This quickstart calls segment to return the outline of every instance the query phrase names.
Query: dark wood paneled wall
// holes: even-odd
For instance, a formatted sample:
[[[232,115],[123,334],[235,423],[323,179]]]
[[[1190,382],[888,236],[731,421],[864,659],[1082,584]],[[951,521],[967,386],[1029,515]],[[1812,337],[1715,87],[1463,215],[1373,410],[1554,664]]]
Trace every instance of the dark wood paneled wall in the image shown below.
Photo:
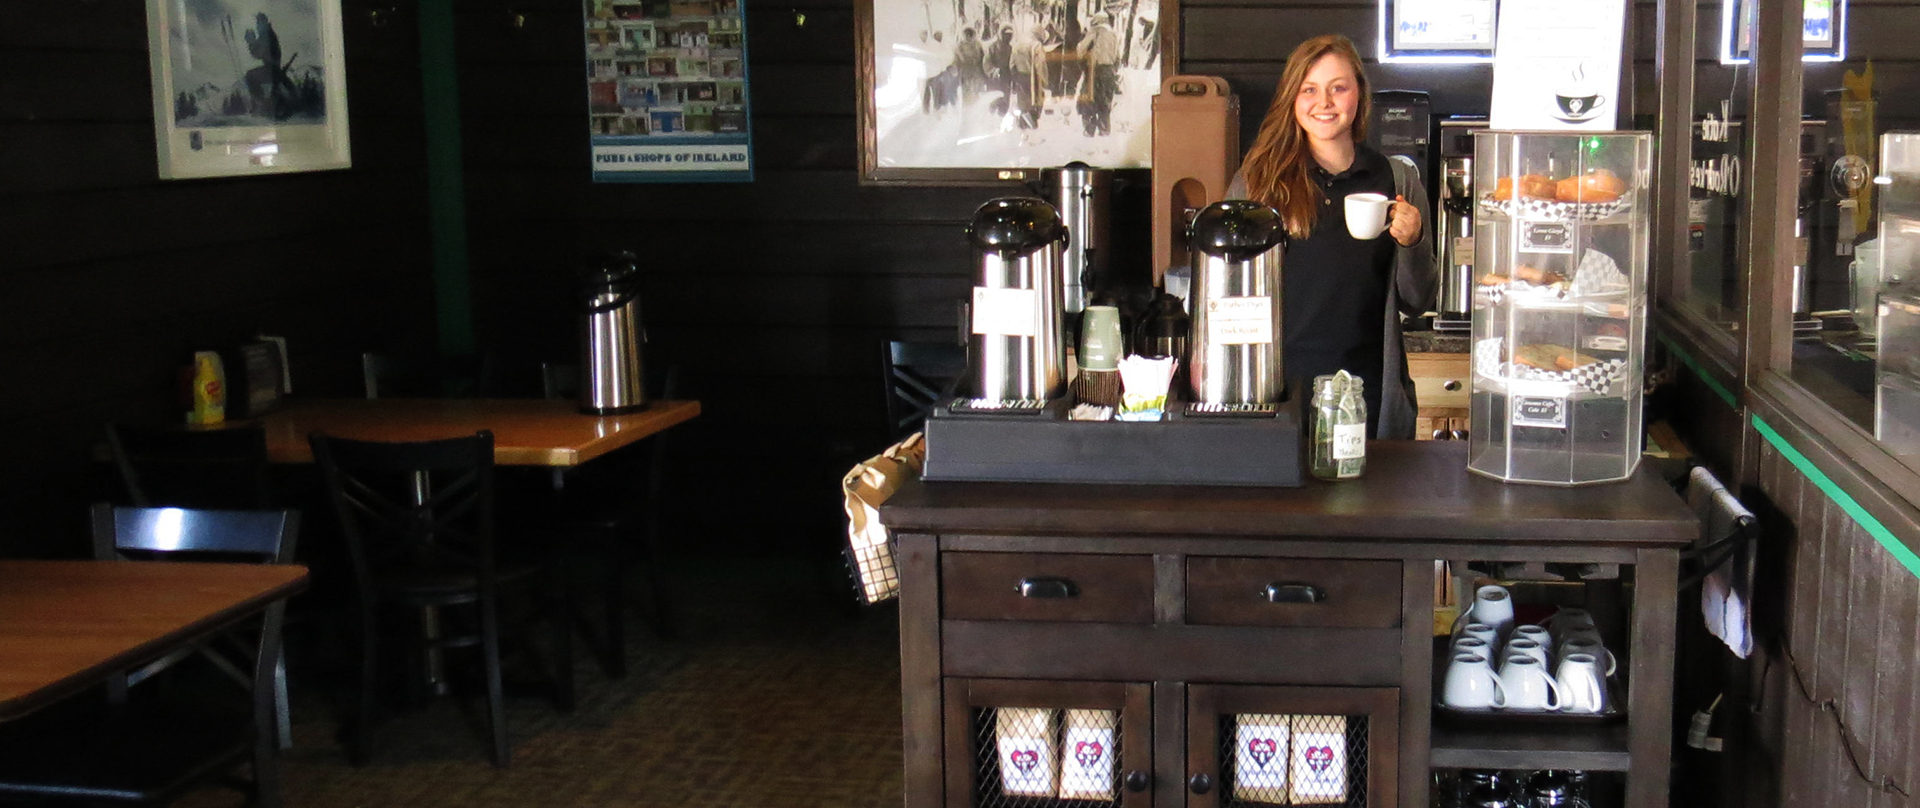
[[[302,394],[357,390],[356,353],[364,347],[416,342],[431,335],[417,48],[417,32],[404,9],[375,28],[363,3],[349,2],[346,29],[354,169],[286,176],[161,182],[157,178],[144,3],[0,0],[0,141],[0,345],[0,525],[0,554],[82,553],[88,452],[108,419],[156,421],[180,419],[176,370],[195,348],[218,347],[263,331],[289,337],[296,388]]]
[[[884,339],[949,339],[968,283],[969,258],[960,228],[981,201],[1019,189],[869,187],[856,181],[853,0],[747,4],[756,179],[752,184],[628,185],[590,183],[584,120],[580,4],[571,0],[474,0],[461,4],[459,31],[478,326],[483,346],[511,369],[573,354],[571,266],[586,252],[617,247],[636,250],[651,273],[647,302],[654,358],[681,362],[690,372],[708,414],[685,430],[675,464],[694,495],[750,496],[756,507],[692,525],[705,542],[724,529],[734,538],[786,546],[829,547],[840,524],[837,482],[848,466],[883,447],[879,352]],[[1244,142],[1250,142],[1291,48],[1313,34],[1343,32],[1372,54],[1377,7],[1372,0],[1201,0],[1182,7],[1184,70],[1226,76],[1242,98]],[[1490,84],[1489,66],[1372,66],[1376,87],[1428,90],[1442,113],[1485,114]],[[1634,7],[1640,107],[1652,110],[1653,4]],[[1116,235],[1146,244],[1149,217],[1144,189],[1134,188],[1115,197]]]

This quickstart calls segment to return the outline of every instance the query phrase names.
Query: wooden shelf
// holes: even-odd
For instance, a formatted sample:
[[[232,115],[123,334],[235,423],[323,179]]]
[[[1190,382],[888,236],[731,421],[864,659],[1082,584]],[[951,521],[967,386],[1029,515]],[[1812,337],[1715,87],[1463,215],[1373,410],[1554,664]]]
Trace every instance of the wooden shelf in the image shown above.
[[[1431,765],[1436,768],[1541,769],[1573,769],[1595,771],[1627,771],[1630,763],[1627,725],[1623,723],[1597,725],[1589,724],[1518,723],[1510,725],[1455,724],[1437,715],[1431,739]]]

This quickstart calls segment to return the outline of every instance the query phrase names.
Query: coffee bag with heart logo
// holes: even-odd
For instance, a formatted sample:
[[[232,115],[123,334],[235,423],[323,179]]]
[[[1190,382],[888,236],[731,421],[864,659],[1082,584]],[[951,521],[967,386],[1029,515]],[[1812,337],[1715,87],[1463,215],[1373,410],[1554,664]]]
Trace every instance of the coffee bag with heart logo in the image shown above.
[[[1056,793],[1056,774],[1058,770],[1056,746],[1058,711],[1039,708],[1000,708],[995,711],[995,734],[1002,789],[1006,795],[1053,797]]]
[[[1288,716],[1273,714],[1241,714],[1236,716],[1235,749],[1232,763],[1235,801],[1249,803],[1285,804],[1288,800],[1287,782],[1290,721]]]
[[[1115,797],[1116,746],[1118,721],[1115,711],[1101,710],[1069,709],[1064,712],[1064,728],[1060,747],[1061,757],[1059,797],[1064,799],[1110,801]]]
[[[1292,716],[1294,730],[1290,767],[1291,771],[1290,798],[1294,805],[1344,803],[1347,798],[1347,719],[1343,716]]]

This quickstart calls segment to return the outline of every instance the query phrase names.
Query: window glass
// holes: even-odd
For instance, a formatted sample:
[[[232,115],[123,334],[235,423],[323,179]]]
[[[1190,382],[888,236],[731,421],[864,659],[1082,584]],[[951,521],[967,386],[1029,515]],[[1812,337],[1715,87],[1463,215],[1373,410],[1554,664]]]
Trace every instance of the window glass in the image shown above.
[[[1751,64],[1725,63],[1718,57],[1726,31],[1751,31],[1752,15],[1723,19],[1723,8],[1715,2],[1696,5],[1696,51],[1687,220],[1687,261],[1677,269],[1675,297],[1684,306],[1727,332],[1738,331],[1742,308],[1741,273],[1746,263],[1746,210],[1751,182],[1746,166],[1751,165],[1751,140],[1746,125],[1752,97],[1754,69]]]
[[[1912,89],[1920,78],[1920,41],[1898,33],[1920,24],[1920,4],[1859,4],[1834,6],[1850,16],[1842,61],[1807,61],[1800,93],[1803,111],[1791,307],[1795,330],[1791,376],[1839,412],[1879,438],[1884,446],[1920,469],[1920,295],[1911,281],[1920,260],[1920,205],[1920,109],[1920,97]]]

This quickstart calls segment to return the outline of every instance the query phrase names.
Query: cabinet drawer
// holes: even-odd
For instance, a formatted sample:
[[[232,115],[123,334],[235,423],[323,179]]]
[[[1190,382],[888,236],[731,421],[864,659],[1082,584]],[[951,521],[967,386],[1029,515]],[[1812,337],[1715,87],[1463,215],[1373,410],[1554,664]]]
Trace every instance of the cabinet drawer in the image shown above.
[[[1154,570],[1151,556],[950,552],[941,555],[941,594],[943,618],[965,620],[1006,620],[1152,623],[1154,610]]]
[[[1371,628],[1390,628],[1399,625],[1402,573],[1400,561],[1195,557],[1187,560],[1187,623],[1195,625]],[[1273,602],[1269,596],[1270,586],[1284,602]],[[1315,598],[1314,602],[1296,602],[1288,598]]]
[[[1468,354],[1421,353],[1408,355],[1408,369],[1415,391],[1418,405],[1423,408],[1434,407],[1467,408],[1470,400],[1469,379],[1470,364]]]

